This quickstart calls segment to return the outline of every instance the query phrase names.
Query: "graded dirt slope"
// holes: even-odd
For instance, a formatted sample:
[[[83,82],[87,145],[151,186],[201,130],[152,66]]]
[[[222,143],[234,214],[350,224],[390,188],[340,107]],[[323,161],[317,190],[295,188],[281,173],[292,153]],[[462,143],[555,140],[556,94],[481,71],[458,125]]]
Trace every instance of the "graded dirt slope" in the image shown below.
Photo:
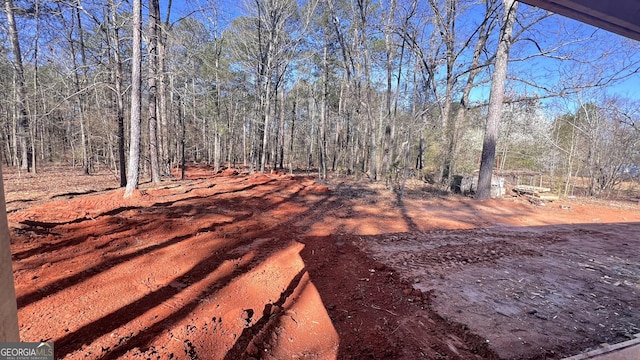
[[[460,197],[442,195],[416,187],[402,201],[378,185],[341,178],[321,185],[312,178],[282,174],[246,174],[230,170],[217,174],[206,168],[190,168],[187,181],[168,180],[157,186],[145,184],[133,198],[124,200],[113,175],[80,176],[78,171],[58,167],[35,177],[9,171],[5,174],[21,337],[23,341],[54,340],[57,358],[88,358],[313,359],[342,358],[437,359],[556,358],[577,353],[601,342],[616,342],[638,332],[640,268],[639,242],[640,214],[636,204],[617,205],[568,203],[539,207],[511,200],[479,202]]]

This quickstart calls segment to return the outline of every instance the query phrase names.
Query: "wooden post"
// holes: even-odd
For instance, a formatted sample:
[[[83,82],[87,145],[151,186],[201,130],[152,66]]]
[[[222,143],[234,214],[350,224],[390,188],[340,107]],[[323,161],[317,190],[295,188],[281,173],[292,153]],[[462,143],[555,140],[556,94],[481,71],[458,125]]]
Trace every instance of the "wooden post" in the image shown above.
[[[0,170],[0,342],[19,342],[19,332],[17,314],[17,307],[12,266],[11,255],[10,240],[6,212],[6,208],[1,167]]]

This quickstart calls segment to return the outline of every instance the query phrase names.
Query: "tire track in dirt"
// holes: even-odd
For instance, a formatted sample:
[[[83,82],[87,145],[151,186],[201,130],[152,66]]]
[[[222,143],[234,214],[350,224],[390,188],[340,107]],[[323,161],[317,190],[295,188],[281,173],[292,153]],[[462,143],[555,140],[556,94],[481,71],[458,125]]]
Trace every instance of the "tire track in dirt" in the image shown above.
[[[78,347],[76,339],[83,339],[83,344],[89,344],[95,341],[96,334],[106,334],[131,322],[143,314],[161,306],[177,296],[184,290],[202,281],[208,282],[200,287],[193,296],[186,297],[187,303],[180,304],[175,307],[169,306],[170,314],[137,332],[125,340],[103,350],[103,358],[114,359],[123,355],[134,348],[148,348],[151,342],[167,328],[172,328],[186,318],[204,302],[214,302],[211,298],[243,274],[250,274],[267,259],[280,250],[273,248],[272,244],[267,243],[251,249],[243,254],[237,255],[228,251],[224,254],[219,255],[215,254],[194,265],[189,271],[174,279],[169,283],[122,308],[99,319],[55,341],[57,355],[68,355]],[[225,314],[233,309],[217,307],[216,312]],[[226,315],[216,317],[220,323],[224,319],[231,321]],[[157,313],[168,312],[157,309]],[[189,342],[198,343],[194,338]],[[237,330],[227,329],[228,333]],[[222,273],[218,276],[211,276],[217,273]],[[234,302],[232,306],[239,305]],[[202,354],[203,350],[197,349]],[[197,334],[201,336],[206,334]]]
[[[58,229],[60,233],[52,233],[59,239],[56,242],[45,244],[27,251],[16,252],[11,256],[16,260],[23,260],[39,254],[50,253],[80,245],[88,239],[108,235],[133,237],[137,235],[123,233],[135,228],[138,235],[147,232],[157,231],[156,225],[159,216],[174,219],[182,218],[186,212],[184,208],[176,207],[177,203],[196,200],[200,201],[209,199],[222,193],[216,193],[205,197],[189,198],[163,203],[157,203],[147,208],[141,206],[133,207],[122,207],[107,211],[91,219],[93,223],[90,231],[86,233],[87,228],[82,225],[71,227],[66,225],[79,224],[87,218],[76,219],[63,223],[44,222],[25,220],[23,223],[32,227],[43,227],[47,229],[46,234],[51,234],[53,229]],[[84,271],[58,281],[54,288],[63,289],[70,285],[74,285],[86,275],[92,274],[149,253],[175,244],[199,234],[212,231],[226,224],[237,223],[248,219],[253,216],[253,212],[236,212],[227,221],[215,222],[208,226],[200,227],[187,234],[183,234],[167,240],[115,258],[110,259]],[[33,298],[34,292],[18,299],[19,303],[26,305],[52,293],[46,292]],[[118,219],[119,226],[113,229],[114,216],[127,211],[131,212],[128,217]],[[102,249],[108,246],[104,244],[93,247],[95,249]],[[23,233],[31,230],[22,228],[19,232]],[[250,189],[259,185],[255,184],[244,189]],[[130,221],[133,217],[137,221]],[[50,265],[55,262],[46,262]],[[223,212],[224,216],[230,214]],[[48,289],[52,286],[44,286]]]
[[[628,236],[638,224],[559,225],[521,228],[499,227],[469,230],[442,230],[413,234],[394,234],[361,239],[360,243],[373,251],[375,257],[400,270],[414,287],[433,293],[434,306],[442,316],[468,325],[479,334],[485,333],[493,347],[503,358],[536,359],[559,358],[581,352],[590,346],[605,342],[613,343],[627,339],[639,331],[637,309],[640,304],[637,295],[640,288],[640,272],[634,268],[639,262],[636,255],[624,250],[638,240]]]
[[[525,242],[517,243],[509,240],[515,237],[523,237],[522,232],[504,230],[485,229],[474,230],[454,230],[448,231],[438,230],[427,232],[417,232],[368,237],[360,243],[364,247],[368,247],[375,253],[391,262],[414,272],[420,272],[428,268],[430,273],[445,274],[454,269],[459,269],[465,266],[477,265],[486,263],[494,264],[502,258],[523,256],[528,257],[542,256],[540,250],[546,246],[563,240],[557,236],[536,234],[536,242]],[[524,236],[533,236],[529,234]]]
[[[349,341],[339,348],[338,359],[384,358],[397,359],[497,359],[482,338],[472,334],[464,326],[443,319],[431,309],[431,295],[414,289],[411,284],[403,280],[396,270],[372,259],[359,249],[361,236],[347,235],[343,236],[309,237],[304,240],[306,246],[302,254],[312,279],[323,279],[316,282],[338,334]]]

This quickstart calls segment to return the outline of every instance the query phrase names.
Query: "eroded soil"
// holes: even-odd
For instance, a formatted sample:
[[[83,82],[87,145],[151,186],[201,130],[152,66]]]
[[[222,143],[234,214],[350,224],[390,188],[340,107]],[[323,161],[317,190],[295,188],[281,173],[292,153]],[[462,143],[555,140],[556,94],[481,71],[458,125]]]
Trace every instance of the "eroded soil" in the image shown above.
[[[352,359],[375,358],[404,359],[527,359],[562,358],[606,342],[619,342],[640,331],[640,211],[637,202],[602,203],[575,201],[535,206],[517,199],[477,202],[467,198],[444,195],[416,183],[402,200],[378,184],[337,178],[323,185],[310,177],[281,174],[250,174],[229,170],[216,174],[210,169],[192,167],[186,181],[168,180],[159,185],[143,184],[134,197],[124,200],[112,173],[81,177],[79,169],[51,168],[35,177],[4,169],[22,341],[55,341],[56,358],[297,359]]]

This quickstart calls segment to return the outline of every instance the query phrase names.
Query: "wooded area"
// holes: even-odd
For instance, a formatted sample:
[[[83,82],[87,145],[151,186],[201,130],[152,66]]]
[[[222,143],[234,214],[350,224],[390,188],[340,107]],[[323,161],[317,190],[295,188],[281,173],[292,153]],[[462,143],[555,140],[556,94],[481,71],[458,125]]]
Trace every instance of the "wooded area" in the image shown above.
[[[174,168],[193,162],[212,164],[215,168],[243,166],[253,171],[308,170],[325,179],[328,173],[351,174],[385,182],[391,188],[401,189],[406,178],[414,175],[447,187],[454,174],[477,174],[482,158],[481,184],[490,182],[492,170],[525,170],[554,177],[553,191],[567,195],[575,184],[573,178],[588,179],[587,195],[601,195],[613,190],[626,176],[637,179],[640,162],[640,102],[608,90],[620,81],[639,76],[640,54],[637,43],[510,0],[307,0],[247,0],[242,6],[205,0],[182,3],[75,0],[4,0],[0,52],[0,115],[2,162],[34,173],[41,164],[66,162],[83,168],[88,175],[98,167],[111,168],[129,194],[138,185],[138,174],[157,183]]]

